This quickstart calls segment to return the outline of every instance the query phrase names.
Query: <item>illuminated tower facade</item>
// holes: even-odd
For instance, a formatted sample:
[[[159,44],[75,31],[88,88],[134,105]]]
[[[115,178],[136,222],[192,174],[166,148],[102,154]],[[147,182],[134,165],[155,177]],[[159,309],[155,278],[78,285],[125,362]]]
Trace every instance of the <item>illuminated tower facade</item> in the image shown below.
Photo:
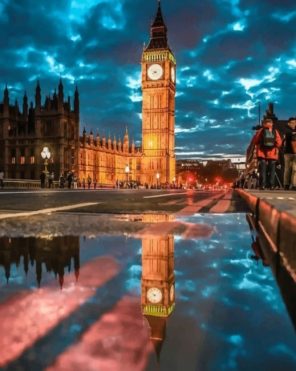
[[[175,101],[176,75],[176,61],[174,56],[168,45],[167,34],[167,28],[164,22],[161,9],[160,1],[159,0],[157,13],[151,28],[150,40],[148,45],[144,50],[142,56],[142,93],[143,97],[142,112],[142,146],[143,158],[141,166],[141,182],[151,184],[161,183],[161,184],[174,182],[175,178]]]

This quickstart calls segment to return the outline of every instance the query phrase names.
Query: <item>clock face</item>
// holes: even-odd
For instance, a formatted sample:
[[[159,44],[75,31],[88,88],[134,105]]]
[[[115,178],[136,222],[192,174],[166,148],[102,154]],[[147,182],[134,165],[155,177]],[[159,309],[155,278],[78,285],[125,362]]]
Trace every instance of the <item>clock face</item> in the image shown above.
[[[160,289],[152,287],[153,288],[149,288],[147,292],[147,298],[151,303],[156,304],[160,302],[161,302],[162,298],[162,293]]]
[[[152,64],[148,69],[148,75],[149,79],[153,80],[157,80],[161,78],[163,74],[163,69],[161,65],[157,64]]]
[[[175,68],[173,67],[171,67],[171,78],[174,83],[175,83]]]
[[[174,290],[174,286],[173,284],[170,288],[170,301],[172,302],[174,299],[175,291]]]

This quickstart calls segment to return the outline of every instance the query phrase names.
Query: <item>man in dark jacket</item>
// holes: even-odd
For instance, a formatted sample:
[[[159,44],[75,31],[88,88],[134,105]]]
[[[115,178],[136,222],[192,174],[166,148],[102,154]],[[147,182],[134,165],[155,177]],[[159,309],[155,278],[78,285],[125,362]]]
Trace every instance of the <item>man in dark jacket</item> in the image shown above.
[[[273,123],[272,119],[266,118],[263,123],[262,128],[257,131],[252,140],[252,144],[256,145],[256,149],[257,157],[259,165],[259,183],[260,189],[264,189],[267,185],[267,180],[270,189],[274,189],[275,183],[275,166],[278,159],[279,149],[282,144],[282,140],[280,135],[278,131],[273,127]]]
[[[296,117],[291,117],[288,121],[286,128],[284,140],[284,158],[285,162],[284,175],[284,188],[287,190],[291,189],[296,189]]]

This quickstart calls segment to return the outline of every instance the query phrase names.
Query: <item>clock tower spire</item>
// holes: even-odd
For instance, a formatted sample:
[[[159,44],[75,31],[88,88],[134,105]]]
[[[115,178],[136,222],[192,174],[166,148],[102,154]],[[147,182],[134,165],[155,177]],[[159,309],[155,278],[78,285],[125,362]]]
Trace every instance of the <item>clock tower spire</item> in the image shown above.
[[[141,182],[144,183],[161,185],[171,183],[175,176],[175,90],[176,60],[168,44],[167,29],[162,13],[160,1],[158,1],[158,9],[150,30],[150,39],[148,45],[143,51],[141,64],[142,66],[142,91],[143,95],[142,114],[142,151],[143,153]]]

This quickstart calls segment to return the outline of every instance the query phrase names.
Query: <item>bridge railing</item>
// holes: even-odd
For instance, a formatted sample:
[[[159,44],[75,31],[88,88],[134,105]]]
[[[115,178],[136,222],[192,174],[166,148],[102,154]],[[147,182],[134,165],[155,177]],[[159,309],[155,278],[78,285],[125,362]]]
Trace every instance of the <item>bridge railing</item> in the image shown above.
[[[6,178],[8,179],[4,179],[4,187],[7,188],[29,189],[34,189],[41,188],[41,184],[40,181],[36,180],[22,179],[10,179]],[[59,184],[59,182],[58,181],[54,181],[53,184],[53,188],[58,188]]]

